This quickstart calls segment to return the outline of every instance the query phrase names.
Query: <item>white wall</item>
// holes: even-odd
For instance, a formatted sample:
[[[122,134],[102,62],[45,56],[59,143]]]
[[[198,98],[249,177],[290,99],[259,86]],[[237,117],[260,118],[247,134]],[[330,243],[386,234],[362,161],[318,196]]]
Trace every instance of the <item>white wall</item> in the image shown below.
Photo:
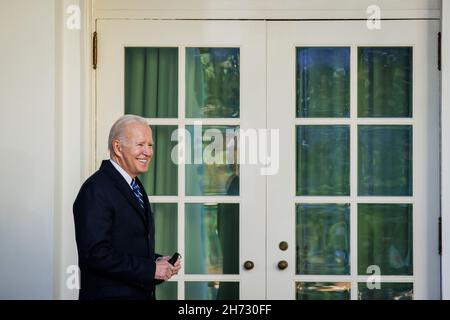
[[[0,299],[53,299],[53,250],[54,240],[53,227],[55,196],[55,84],[55,0],[32,1],[28,0],[0,0],[0,134],[1,140],[0,159]]]

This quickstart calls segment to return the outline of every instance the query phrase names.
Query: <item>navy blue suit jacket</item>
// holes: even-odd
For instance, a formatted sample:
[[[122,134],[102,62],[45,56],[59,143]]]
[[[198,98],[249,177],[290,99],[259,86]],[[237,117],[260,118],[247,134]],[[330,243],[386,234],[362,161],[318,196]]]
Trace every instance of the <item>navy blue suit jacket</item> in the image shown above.
[[[98,171],[91,176],[82,186],[74,203],[73,210],[80,271],[80,290],[79,299],[153,299],[155,287],[155,259],[159,256],[154,253],[154,223],[151,209],[146,192],[140,181],[136,178],[144,196],[145,208],[141,208],[130,187],[124,178],[114,167],[109,160],[105,160]]]

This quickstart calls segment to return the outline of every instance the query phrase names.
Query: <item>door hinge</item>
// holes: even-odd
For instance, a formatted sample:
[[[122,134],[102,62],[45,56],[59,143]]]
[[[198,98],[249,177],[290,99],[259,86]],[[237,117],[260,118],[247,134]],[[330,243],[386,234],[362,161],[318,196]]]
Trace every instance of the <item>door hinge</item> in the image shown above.
[[[439,240],[438,247],[438,251],[439,255],[442,255],[442,220],[440,216],[438,219],[438,242]]]
[[[441,64],[442,60],[441,62],[442,57],[441,52],[441,32],[438,32],[438,70],[441,71]]]
[[[93,69],[96,70],[97,66],[98,47],[97,46],[97,32],[94,32],[93,35],[93,48],[92,65]]]

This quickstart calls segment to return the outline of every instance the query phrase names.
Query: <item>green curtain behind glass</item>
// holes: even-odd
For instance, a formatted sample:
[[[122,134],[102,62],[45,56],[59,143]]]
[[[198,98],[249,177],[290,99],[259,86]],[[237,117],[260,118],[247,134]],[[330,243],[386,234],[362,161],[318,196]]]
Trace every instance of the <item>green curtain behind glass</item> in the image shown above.
[[[207,266],[205,262],[207,258],[203,246],[206,245],[206,232],[204,222],[205,218],[204,205],[195,203],[197,204],[185,204],[185,274],[207,274]]]
[[[185,299],[188,300],[239,300],[239,282],[224,282],[208,281],[210,282],[203,281],[195,282],[187,281],[185,284]],[[221,290],[228,293],[225,295],[220,293]]]
[[[186,129],[191,137],[190,152],[192,164],[186,164],[186,180],[185,184],[186,188],[186,195],[191,196],[210,195],[239,195],[239,182],[231,187],[239,173],[239,166],[234,164],[220,164],[219,163],[209,164],[205,162],[201,164],[194,164],[196,153],[206,156],[210,153],[204,151],[210,146],[216,138],[211,135],[211,141],[205,141],[206,133],[210,130],[219,130],[222,134],[223,148],[213,153],[224,163],[225,163],[228,157],[232,159],[237,153],[237,146],[236,133],[239,127],[235,126],[197,126],[187,125]],[[195,131],[201,129],[201,138],[196,137]],[[232,154],[230,150],[230,143],[234,141],[234,147]]]
[[[376,265],[380,267],[382,275],[413,275],[413,229],[412,208],[412,204],[358,204],[358,272],[361,276],[367,274],[367,267],[371,265]]]
[[[296,298],[298,300],[350,300],[350,289],[351,285],[350,283],[342,282],[338,283],[338,282],[299,282],[297,283]]]
[[[172,150],[177,146],[177,141],[171,141],[171,134],[178,128],[175,126],[152,126],[154,145],[154,152],[153,159],[150,164],[148,171],[139,177],[143,183],[146,190],[149,195],[178,195],[178,166],[172,161],[171,156]]]
[[[129,47],[125,49],[125,114],[135,114],[147,118],[176,118],[178,114],[178,48],[151,48]],[[172,162],[171,157],[172,149],[176,146],[176,142],[171,141],[171,134],[178,127],[174,126],[153,126],[154,156],[147,173],[140,176],[148,195],[178,195],[177,172],[177,165]]]
[[[153,203],[152,206],[154,215],[155,233],[155,252],[164,255],[171,255],[178,250],[177,213],[177,203]],[[169,282],[165,281],[157,285],[156,290],[156,296],[158,300],[177,300],[177,282]]]
[[[358,117],[412,117],[412,47],[360,47],[358,50]]]
[[[350,112],[350,48],[305,47],[297,48],[296,85],[297,117],[348,117]]]
[[[186,232],[185,233],[186,274],[239,274],[239,204],[186,204],[185,219]]]
[[[297,215],[296,222],[296,256],[296,274],[320,274],[324,275],[329,274],[350,274],[350,204],[296,204]]]
[[[349,195],[350,191],[349,172],[350,174],[350,133],[349,126],[345,125],[305,125],[297,126],[297,143],[296,194],[299,196],[322,196],[326,195],[341,196]]]
[[[411,196],[413,191],[412,188],[412,144],[412,126],[408,125],[358,125],[358,195],[363,196]]]
[[[138,115],[148,118],[176,118],[178,114],[178,48],[125,48],[125,113]]]
[[[177,228],[177,203],[153,203],[152,205],[154,216],[154,221],[156,233],[155,244],[155,251],[160,254],[165,255],[171,255],[178,250],[177,249],[178,245],[177,244],[178,235]]]
[[[381,289],[370,289],[367,287],[367,283],[358,283],[358,299],[361,300],[413,300],[413,291],[414,293],[413,283],[395,283],[381,282]]]
[[[148,118],[177,118],[178,110],[178,48],[125,48],[125,114],[133,114]],[[177,126],[152,126],[154,145],[154,155],[148,172],[139,176],[149,195],[177,195],[177,165],[171,161],[171,151],[176,144],[170,138],[173,130],[177,129]],[[177,250],[177,204],[152,204],[155,221],[155,242],[156,252],[165,255],[170,255]],[[170,283],[158,286],[158,297],[165,299],[176,299],[176,283]]]
[[[191,118],[239,118],[240,86],[240,81],[239,48],[186,48],[186,117]]]

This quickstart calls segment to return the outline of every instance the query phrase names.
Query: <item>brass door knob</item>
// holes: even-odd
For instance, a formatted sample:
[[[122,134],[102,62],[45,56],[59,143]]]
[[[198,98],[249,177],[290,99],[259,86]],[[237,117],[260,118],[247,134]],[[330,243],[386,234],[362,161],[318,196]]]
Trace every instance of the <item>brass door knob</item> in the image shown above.
[[[282,260],[278,262],[278,268],[281,270],[283,270],[287,268],[288,266],[288,262],[284,260]]]
[[[288,249],[288,243],[285,241],[283,241],[279,243],[279,249],[283,251],[284,251]]]
[[[250,270],[254,268],[254,263],[251,261],[247,261],[244,263],[244,267],[246,270]]]

